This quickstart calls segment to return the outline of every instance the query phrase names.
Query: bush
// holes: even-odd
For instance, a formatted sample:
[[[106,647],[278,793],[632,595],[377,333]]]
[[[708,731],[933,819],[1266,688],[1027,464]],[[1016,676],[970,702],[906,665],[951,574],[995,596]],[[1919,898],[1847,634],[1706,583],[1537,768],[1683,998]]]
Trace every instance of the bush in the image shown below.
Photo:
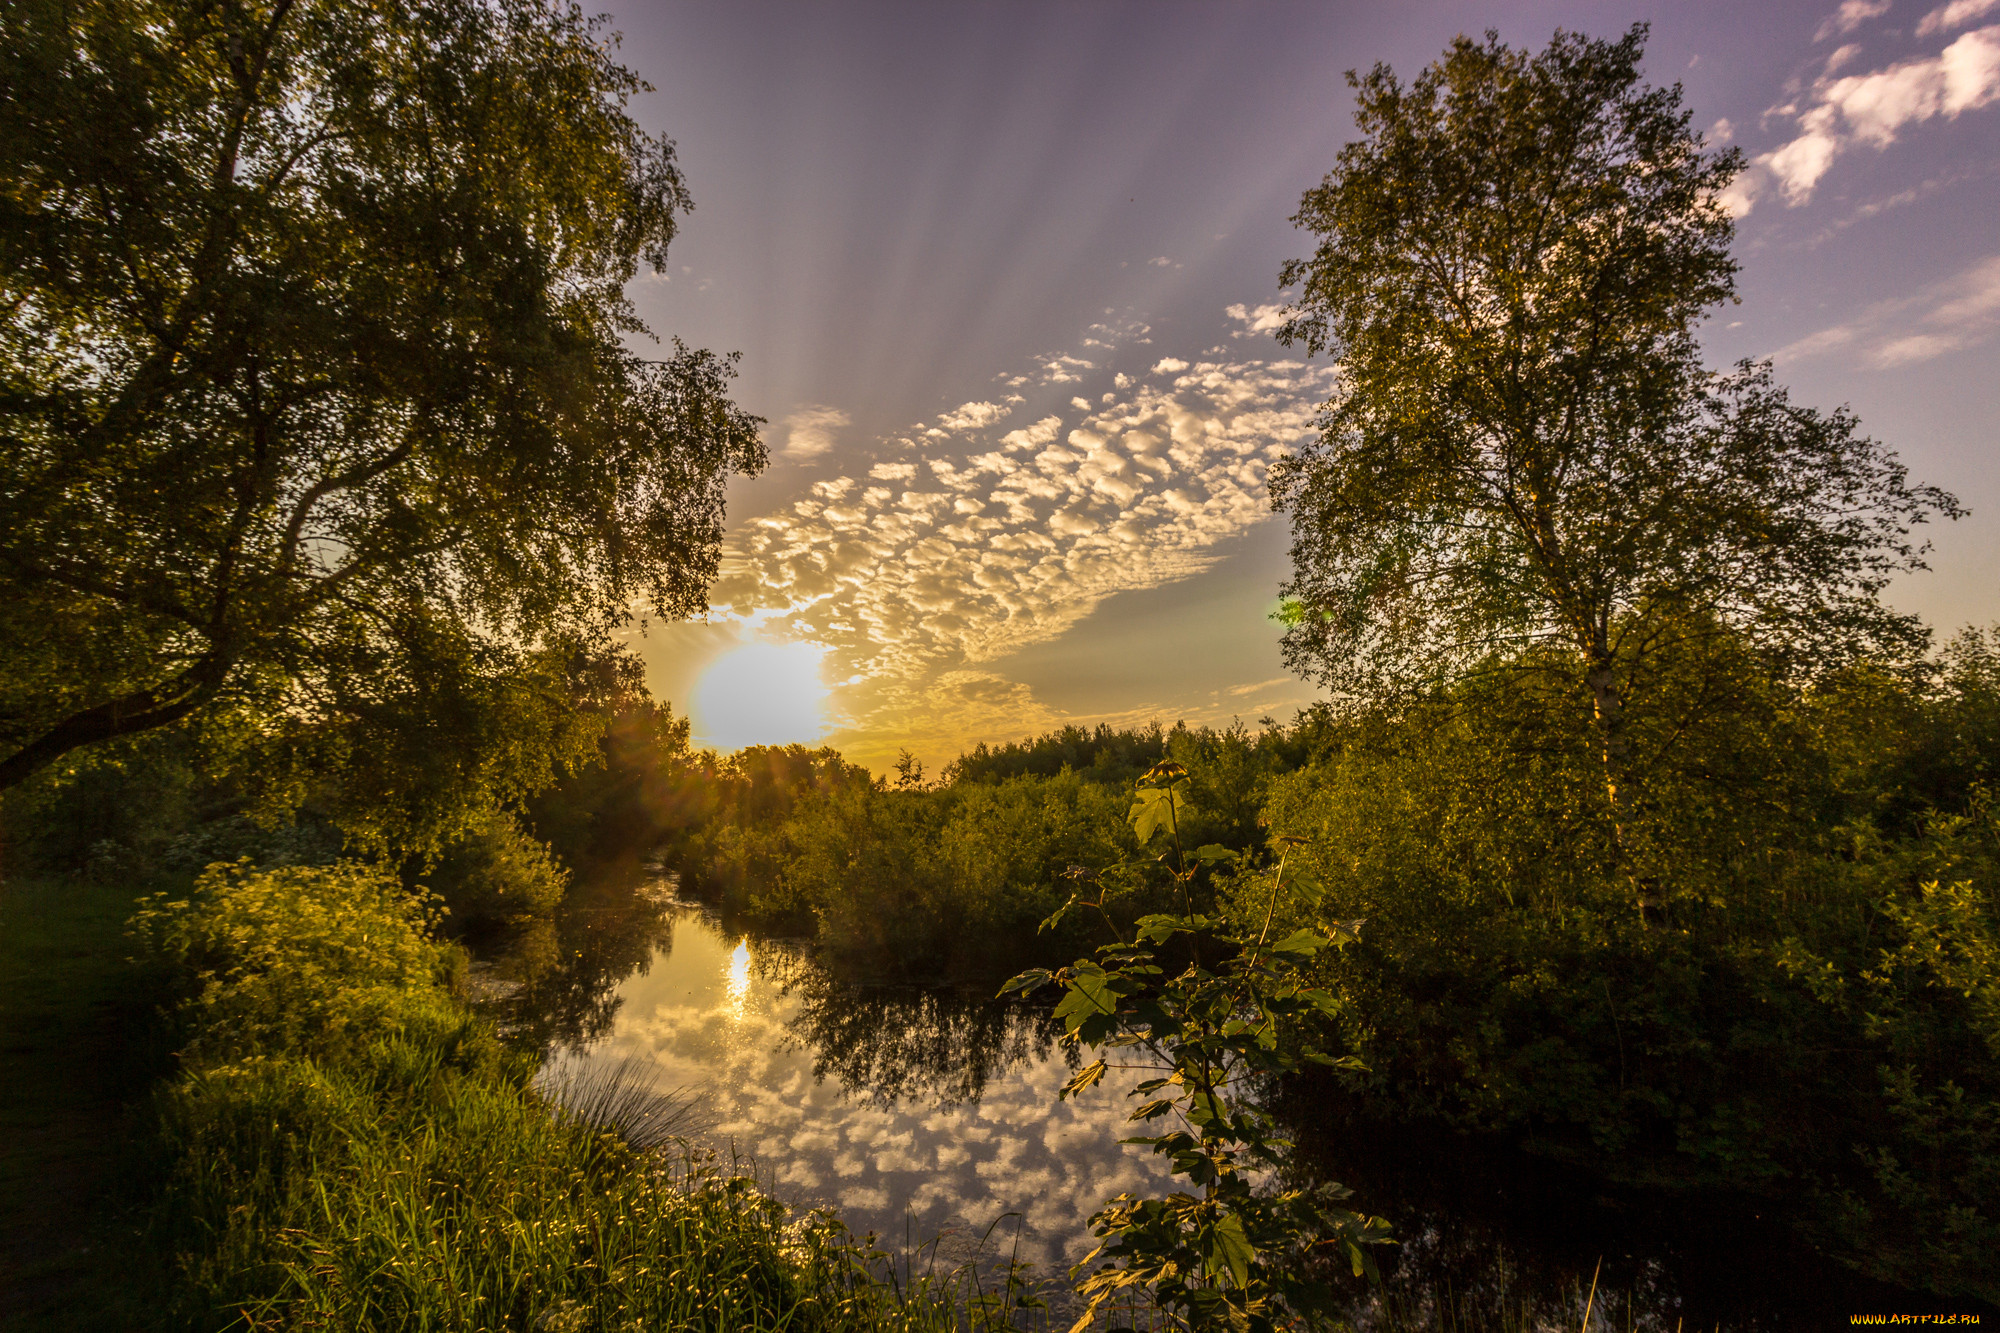
[[[1861,670],[1803,688],[1771,680],[1712,642],[1656,687],[1658,732],[1637,732],[1624,861],[1614,854],[1584,715],[1501,670],[1400,710],[1352,716],[1321,761],[1271,782],[1271,832],[1311,839],[1300,855],[1314,901],[1294,924],[1366,917],[1360,944],[1325,962],[1321,982],[1345,1001],[1344,1039],[1373,1069],[1348,1087],[1376,1115],[1433,1117],[1461,1129],[1513,1136],[1629,1184],[1760,1194],[1817,1242],[1867,1273],[1948,1293],[2000,1297],[2000,1118],[2000,1035],[1992,1028],[2000,994],[2000,833],[1974,780],[2000,749],[1988,677],[1954,664],[1938,686]],[[1673,693],[1694,679],[1731,691],[1729,707],[1677,732]],[[1660,906],[1648,917],[1633,909],[1632,874],[1643,876]]]
[[[561,900],[570,876],[545,845],[528,834],[511,813],[492,809],[449,845],[439,863],[422,877],[441,900],[455,929],[478,934],[550,915]]]
[[[948,1328],[950,1301],[920,1291],[903,1300],[879,1275],[881,1257],[854,1245],[832,1217],[788,1218],[784,1207],[708,1159],[648,1151],[547,1101],[533,1084],[534,1058],[508,1048],[446,988],[454,951],[428,938],[434,909],[408,897],[382,868],[350,864],[258,870],[243,864],[209,869],[188,897],[148,899],[134,928],[179,978],[187,1067],[160,1095],[157,1147],[163,1182],[150,1233],[178,1277],[178,1322],[226,1328],[753,1329]]]

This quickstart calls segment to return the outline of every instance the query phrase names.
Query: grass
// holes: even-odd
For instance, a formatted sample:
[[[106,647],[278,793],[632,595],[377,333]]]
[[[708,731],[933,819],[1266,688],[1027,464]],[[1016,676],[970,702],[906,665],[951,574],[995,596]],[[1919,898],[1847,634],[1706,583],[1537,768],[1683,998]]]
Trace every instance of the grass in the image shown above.
[[[348,867],[210,870],[186,896],[137,899],[132,888],[17,880],[0,897],[0,1070],[9,1090],[0,1121],[0,1228],[5,1330],[462,1330],[466,1333],[619,1333],[666,1329],[721,1333],[934,1333],[1050,1326],[1014,1271],[972,1264],[911,1274],[824,1212],[795,1216],[742,1173],[675,1138],[691,1107],[628,1069],[587,1079],[508,1047],[454,993],[463,960],[430,937],[425,915],[386,874]]]
[[[692,1152],[666,1135],[683,1105],[627,1075],[594,1084],[536,1078],[536,1060],[503,1044],[451,991],[455,954],[428,939],[425,918],[388,875],[351,865],[266,871],[211,869],[188,899],[143,902],[138,927],[179,984],[184,1070],[157,1098],[157,1128],[148,1152],[163,1176],[149,1241],[172,1258],[175,1298],[166,1323],[193,1328],[572,1331],[937,1330],[1000,1324],[1002,1309],[981,1318],[969,1269],[910,1285],[894,1282],[887,1261],[825,1213],[796,1217],[730,1166]]]
[[[51,1330],[127,1329],[135,1326],[149,1290],[143,1265],[135,1266],[129,1198],[118,1186],[133,1103],[162,1068],[164,1059],[151,1018],[157,1002],[156,978],[128,961],[133,949],[121,932],[136,895],[130,884],[104,885],[51,879],[11,877],[0,883],[0,1124],[0,1328],[12,1333]]]

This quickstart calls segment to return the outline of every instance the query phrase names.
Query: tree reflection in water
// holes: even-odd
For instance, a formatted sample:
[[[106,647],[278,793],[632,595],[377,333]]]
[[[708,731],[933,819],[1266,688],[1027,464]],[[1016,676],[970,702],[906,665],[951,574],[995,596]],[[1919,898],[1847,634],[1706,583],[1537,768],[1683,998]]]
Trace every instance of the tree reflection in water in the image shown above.
[[[1779,1226],[1755,1200],[1685,1191],[1619,1189],[1548,1154],[1416,1123],[1370,1118],[1330,1080],[1306,1076],[1283,1088],[1272,1107],[1297,1145],[1290,1170],[1299,1182],[1338,1179],[1390,1219],[1398,1243],[1378,1258],[1386,1280],[1378,1291],[1355,1282],[1350,1312],[1357,1330],[1578,1328],[1588,1307],[1595,1327],[1647,1330],[1802,1330],[1844,1325],[1853,1311],[1969,1308],[1875,1283],[1823,1257]]]
[[[941,1110],[979,1102],[991,1077],[1027,1061],[1048,1059],[1063,1028],[1050,1009],[1003,1004],[974,992],[859,983],[839,978],[802,951],[773,952],[761,959],[759,968],[800,1004],[799,1013],[787,1026],[791,1043],[812,1055],[814,1078],[835,1078],[846,1091],[872,1099],[878,1105],[919,1100]],[[1066,1064],[1075,1068],[1075,1052],[1062,1049]]]
[[[632,860],[593,867],[588,875],[578,874],[551,922],[536,922],[484,955],[494,974],[513,988],[494,1005],[496,1017],[513,1038],[545,1051],[559,1045],[581,1049],[610,1033],[620,1003],[618,986],[671,953],[674,882],[671,874]]]

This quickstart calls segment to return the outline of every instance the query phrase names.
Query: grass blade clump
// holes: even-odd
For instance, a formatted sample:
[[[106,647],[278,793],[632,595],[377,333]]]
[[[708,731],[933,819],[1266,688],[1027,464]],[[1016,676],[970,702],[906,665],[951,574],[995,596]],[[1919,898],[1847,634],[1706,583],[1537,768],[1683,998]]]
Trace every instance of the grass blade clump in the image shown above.
[[[800,1218],[710,1157],[658,1148],[684,1121],[685,1104],[624,1069],[590,1082],[562,1073],[538,1087],[534,1059],[506,1047],[448,988],[455,960],[429,936],[430,909],[406,896],[385,869],[350,863],[324,867],[211,866],[187,897],[145,899],[133,930],[177,975],[184,1069],[158,1096],[157,1148],[163,1179],[151,1235],[170,1254],[178,1302],[169,1321],[211,1328],[558,1330],[946,1329],[954,1325],[949,1284],[899,1290],[883,1279],[884,1260],[824,1213]]]

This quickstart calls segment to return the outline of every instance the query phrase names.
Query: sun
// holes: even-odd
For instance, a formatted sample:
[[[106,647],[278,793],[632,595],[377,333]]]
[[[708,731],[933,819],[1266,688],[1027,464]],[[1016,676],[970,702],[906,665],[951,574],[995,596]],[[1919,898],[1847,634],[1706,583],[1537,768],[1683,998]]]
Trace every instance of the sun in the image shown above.
[[[699,680],[692,699],[691,720],[699,742],[726,752],[752,745],[776,745],[817,742],[826,731],[824,708],[828,691],[820,676],[824,649],[814,644],[753,642],[727,652],[710,665]]]

